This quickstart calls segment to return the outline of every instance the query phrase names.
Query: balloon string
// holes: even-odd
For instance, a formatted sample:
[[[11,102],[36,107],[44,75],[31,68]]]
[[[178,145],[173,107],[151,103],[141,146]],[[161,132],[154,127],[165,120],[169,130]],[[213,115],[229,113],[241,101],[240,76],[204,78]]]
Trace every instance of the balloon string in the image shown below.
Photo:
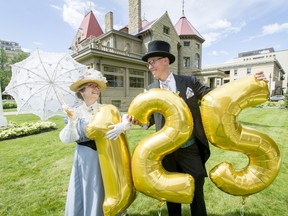
[[[241,205],[242,204],[240,208],[240,216],[244,216],[245,212],[245,203],[246,205],[245,201],[246,197],[243,196],[242,199]]]
[[[162,206],[163,206],[165,202],[164,201],[160,201],[160,202],[157,207],[158,209],[158,216],[161,216]]]

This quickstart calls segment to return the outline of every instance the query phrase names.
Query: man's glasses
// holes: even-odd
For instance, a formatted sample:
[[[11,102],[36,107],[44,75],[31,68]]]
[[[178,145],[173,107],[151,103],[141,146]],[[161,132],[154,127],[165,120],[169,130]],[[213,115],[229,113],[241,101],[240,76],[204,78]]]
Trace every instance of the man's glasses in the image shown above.
[[[165,58],[166,57],[158,57],[160,58],[153,59],[147,63],[149,64],[147,65],[148,69],[150,65],[152,68],[156,63],[158,60]]]

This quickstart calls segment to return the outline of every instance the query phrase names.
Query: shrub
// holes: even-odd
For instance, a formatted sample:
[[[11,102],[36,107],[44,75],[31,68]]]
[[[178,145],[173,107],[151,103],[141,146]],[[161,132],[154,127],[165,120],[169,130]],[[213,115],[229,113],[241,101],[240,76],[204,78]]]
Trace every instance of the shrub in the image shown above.
[[[57,129],[56,124],[52,122],[46,121],[40,121],[38,122],[34,122],[18,124],[17,126],[17,124],[13,122],[9,122],[8,126],[0,128],[0,141],[3,140],[11,139],[30,135],[48,131],[52,130]]]
[[[285,108],[288,109],[288,93],[286,93],[285,96]]]
[[[6,109],[17,108],[17,105],[15,101],[3,101],[3,109]]]

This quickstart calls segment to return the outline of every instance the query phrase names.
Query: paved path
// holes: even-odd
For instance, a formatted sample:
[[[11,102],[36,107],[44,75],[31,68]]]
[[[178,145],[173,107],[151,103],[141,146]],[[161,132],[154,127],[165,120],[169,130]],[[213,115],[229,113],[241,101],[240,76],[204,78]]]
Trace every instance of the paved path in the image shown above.
[[[10,112],[3,112],[4,117],[6,115],[16,115],[17,113],[17,111],[14,111]],[[22,113],[21,112],[21,114],[22,114]]]

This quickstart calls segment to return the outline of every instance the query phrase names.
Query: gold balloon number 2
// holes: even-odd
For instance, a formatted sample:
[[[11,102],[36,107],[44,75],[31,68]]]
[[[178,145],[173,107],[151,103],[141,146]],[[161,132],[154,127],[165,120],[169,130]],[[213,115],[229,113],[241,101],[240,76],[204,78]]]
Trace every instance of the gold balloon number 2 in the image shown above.
[[[135,97],[129,106],[128,115],[134,116],[139,122],[139,123],[144,125],[148,123],[149,117],[155,112],[163,115],[165,119],[165,124],[163,128],[157,132],[147,137],[138,144],[133,152],[131,164],[133,182],[136,190],[162,201],[167,201],[181,203],[191,203],[194,195],[194,180],[192,176],[188,174],[167,172],[162,166],[162,160],[164,156],[174,151],[182,145],[192,134],[193,124],[192,117],[188,107],[180,96],[164,89],[151,89]]]
[[[210,172],[210,177],[213,182],[218,188],[227,193],[237,196],[247,196],[258,192],[262,190],[272,183],[278,174],[280,165],[280,153],[277,144],[269,136],[251,128],[245,127],[238,123],[236,119],[240,112],[247,107],[259,104],[266,101],[269,93],[268,88],[266,83],[262,81],[257,81],[252,75],[227,84],[215,89],[203,97],[201,104],[203,124],[208,140],[217,147],[225,150],[229,150],[242,153],[248,157],[249,161],[247,166],[240,170],[235,170],[231,164],[227,162],[223,162],[213,168]]]

